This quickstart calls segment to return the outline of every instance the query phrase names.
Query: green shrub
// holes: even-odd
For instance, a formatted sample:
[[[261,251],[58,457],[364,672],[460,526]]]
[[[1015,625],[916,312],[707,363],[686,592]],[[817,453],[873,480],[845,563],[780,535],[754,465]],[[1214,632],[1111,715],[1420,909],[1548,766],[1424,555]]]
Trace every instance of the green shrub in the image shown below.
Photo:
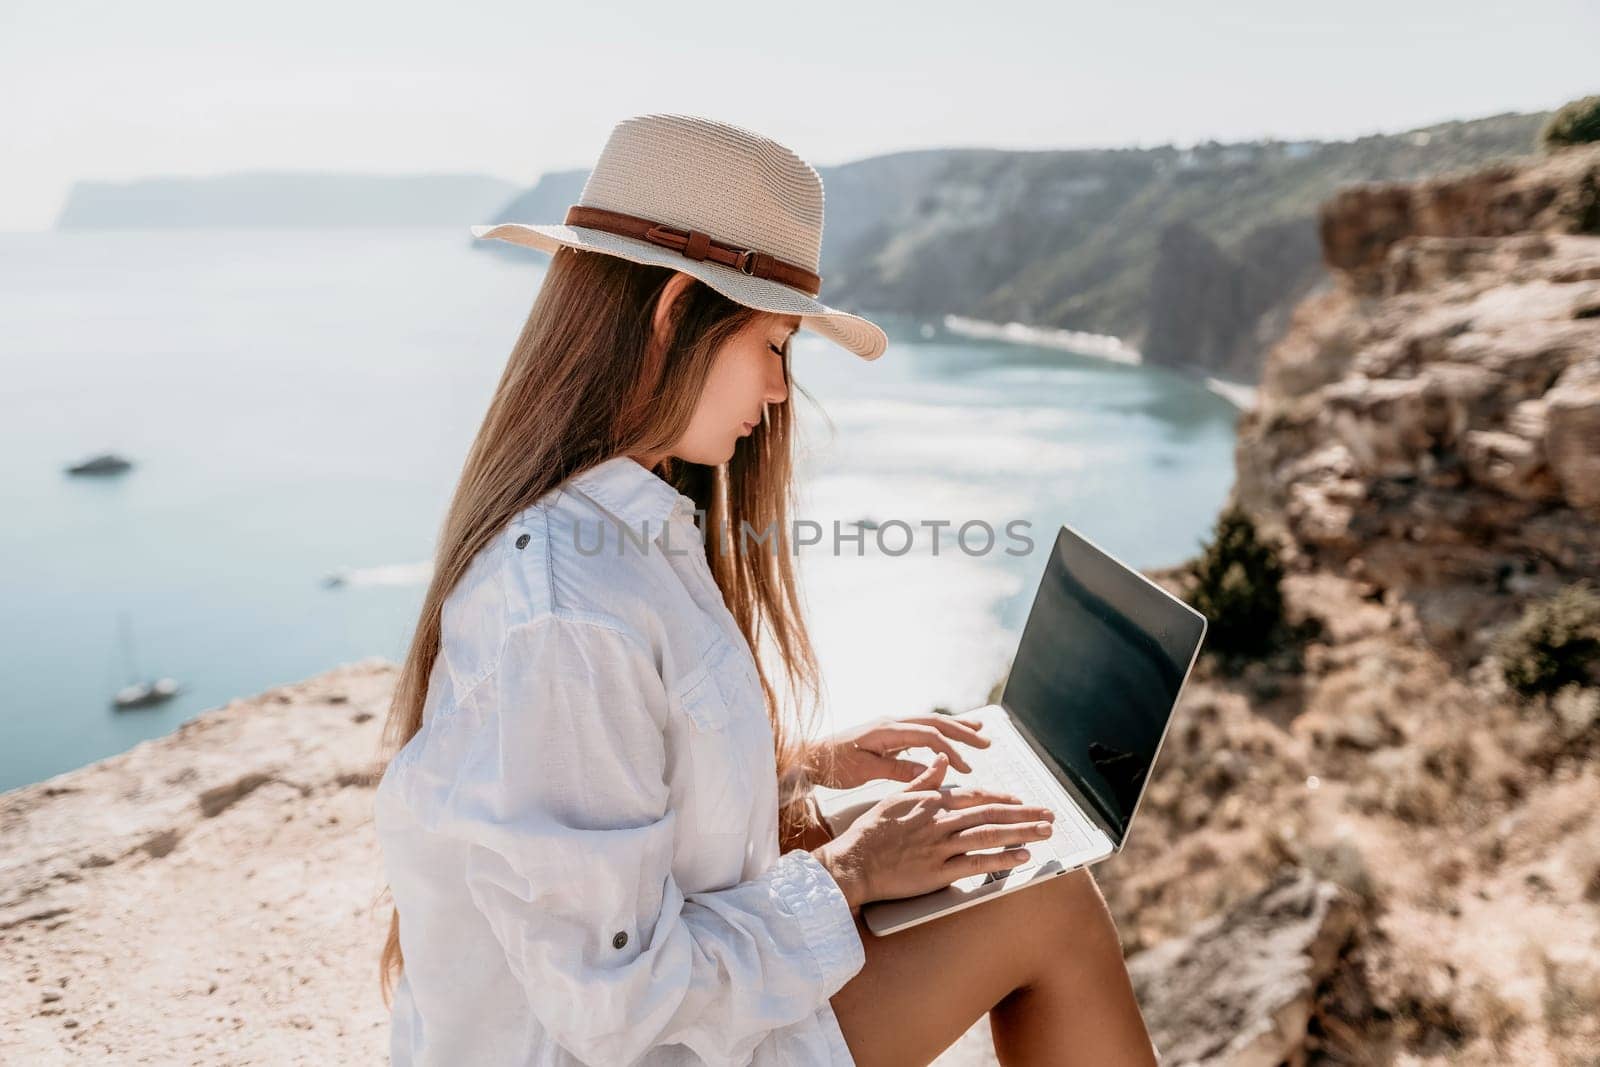
[[[1495,649],[1508,685],[1525,696],[1554,692],[1569,684],[1600,685],[1600,595],[1585,581],[1566,587],[1551,597],[1529,604],[1520,620],[1500,636]]]
[[[1208,618],[1207,649],[1222,656],[1260,656],[1272,651],[1282,628],[1284,613],[1281,585],[1284,569],[1275,547],[1259,537],[1254,523],[1241,508],[1234,506],[1224,511],[1216,521],[1211,542],[1203,547],[1203,553],[1188,566],[1194,580],[1187,601]]]
[[[1544,125],[1539,136],[1540,145],[1546,152],[1576,145],[1600,141],[1600,96],[1588,96],[1570,102],[1554,112]]]

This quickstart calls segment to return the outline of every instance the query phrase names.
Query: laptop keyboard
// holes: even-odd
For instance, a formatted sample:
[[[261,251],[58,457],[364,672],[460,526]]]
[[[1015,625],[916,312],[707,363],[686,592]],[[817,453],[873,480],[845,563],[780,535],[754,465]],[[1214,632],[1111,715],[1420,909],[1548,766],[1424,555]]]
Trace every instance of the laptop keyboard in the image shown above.
[[[1048,807],[1056,814],[1050,837],[1025,841],[1031,856],[1014,868],[968,875],[950,884],[957,889],[971,889],[1035,868],[1053,859],[1066,866],[1070,857],[1085,850],[1090,844],[1083,816],[1062,795],[1062,789],[1038,764],[1031,751],[1019,752],[1024,744],[1008,733],[997,732],[991,735],[993,743],[984,750],[961,744],[958,749],[973,769],[970,773],[962,773],[950,767],[944,776],[943,785],[981,785],[1015,794],[1025,803]],[[1006,845],[971,851],[976,854],[1004,851]]]

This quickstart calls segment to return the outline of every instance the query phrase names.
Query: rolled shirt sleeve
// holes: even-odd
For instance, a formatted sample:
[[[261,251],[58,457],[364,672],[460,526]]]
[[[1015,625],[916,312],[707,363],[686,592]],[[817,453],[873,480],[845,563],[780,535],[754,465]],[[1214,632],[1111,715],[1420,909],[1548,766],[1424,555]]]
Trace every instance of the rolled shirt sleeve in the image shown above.
[[[864,951],[848,905],[828,871],[806,850],[787,852],[755,878],[714,891],[682,893],[672,874],[676,815],[669,802],[666,730],[671,701],[649,652],[635,637],[609,624],[549,615],[510,630],[494,677],[485,686],[444,825],[469,845],[466,876],[472,898],[494,932],[535,1016],[554,1039],[585,1064],[629,1065],[657,1046],[684,1045],[709,1064],[747,1064],[767,1033],[810,1016],[864,964]]]

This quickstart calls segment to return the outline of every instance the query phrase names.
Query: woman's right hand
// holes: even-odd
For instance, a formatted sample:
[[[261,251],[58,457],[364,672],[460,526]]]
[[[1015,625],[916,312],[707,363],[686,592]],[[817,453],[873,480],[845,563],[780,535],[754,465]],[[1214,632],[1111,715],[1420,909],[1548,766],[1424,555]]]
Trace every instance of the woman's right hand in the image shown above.
[[[856,818],[841,834],[811,851],[835,878],[853,911],[867,901],[907,897],[943,888],[966,876],[1013,868],[1030,858],[1025,843],[1047,839],[1054,816],[1047,807],[1022,803],[1009,793],[977,787],[957,787],[945,792],[938,789],[948,765],[948,756],[940,751],[924,772]],[[973,850],[1019,845],[996,853],[970,854]]]

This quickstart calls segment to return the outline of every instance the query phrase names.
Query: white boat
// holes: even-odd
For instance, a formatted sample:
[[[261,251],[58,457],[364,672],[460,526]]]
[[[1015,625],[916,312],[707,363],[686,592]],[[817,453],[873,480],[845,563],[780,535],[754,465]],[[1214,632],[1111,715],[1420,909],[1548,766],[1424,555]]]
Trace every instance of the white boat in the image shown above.
[[[135,683],[118,690],[114,697],[114,705],[119,709],[127,709],[145,707],[161,703],[177,695],[181,690],[180,684],[172,678],[162,678],[152,681]]]
[[[131,628],[126,615],[121,615],[119,621],[124,655],[129,676],[134,680],[116,692],[113,697],[113,707],[119,710],[148,707],[166,702],[183,691],[179,682],[167,676],[157,679],[138,680],[138,672],[135,666]]]

